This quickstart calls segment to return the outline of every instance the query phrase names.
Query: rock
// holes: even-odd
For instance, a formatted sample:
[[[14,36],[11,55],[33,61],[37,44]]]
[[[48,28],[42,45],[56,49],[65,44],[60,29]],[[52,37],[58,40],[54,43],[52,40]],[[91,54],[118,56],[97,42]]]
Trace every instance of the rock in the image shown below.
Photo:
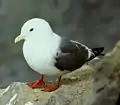
[[[100,62],[95,65],[97,66],[94,66],[94,68],[96,71],[95,76],[94,74],[94,78],[98,79],[96,80],[98,81],[102,80],[102,84],[103,83],[105,82],[106,84],[104,85],[106,85],[104,89],[102,90],[104,91],[101,91],[95,101],[92,105],[118,105],[115,103],[117,103],[120,91],[120,41],[119,41],[111,52],[107,53],[105,57],[103,59],[102,58]],[[97,83],[98,82],[94,83],[97,84]]]
[[[0,105],[80,105],[80,104],[84,105],[88,105],[88,103],[92,103],[94,98],[93,94],[94,95],[92,84],[93,79],[91,78],[91,74],[90,76],[92,70],[87,70],[88,66],[86,66],[74,72],[67,75],[65,76],[67,77],[63,77],[62,83],[63,83],[59,89],[53,92],[44,92],[39,89],[32,89],[28,87],[25,83],[21,83],[17,82],[10,85],[5,89],[0,92]]]
[[[120,42],[118,42],[113,50],[105,55],[104,57],[100,59],[96,59],[83,66],[79,69],[63,76],[62,80],[62,84],[59,89],[53,92],[45,92],[39,89],[32,89],[28,87],[25,83],[15,82],[11,84],[5,89],[1,89],[0,92],[0,105],[113,105],[117,102],[118,96],[120,92]],[[50,83],[52,82],[47,82]]]

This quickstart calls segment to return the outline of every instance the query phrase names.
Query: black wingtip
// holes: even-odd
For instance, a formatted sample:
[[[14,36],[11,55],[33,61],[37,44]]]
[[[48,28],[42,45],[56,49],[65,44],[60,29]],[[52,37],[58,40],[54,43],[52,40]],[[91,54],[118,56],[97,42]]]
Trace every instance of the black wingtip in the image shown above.
[[[102,55],[100,54],[104,51],[104,47],[99,47],[97,48],[93,48],[92,51],[95,55],[95,56]]]
[[[98,49],[101,51],[99,52],[103,52],[104,51],[104,47],[99,47]]]
[[[92,48],[93,55],[92,53],[91,57],[86,61],[89,61],[95,58],[96,57],[101,55],[104,56],[104,54],[102,52],[104,51],[104,47],[98,47],[96,48]]]

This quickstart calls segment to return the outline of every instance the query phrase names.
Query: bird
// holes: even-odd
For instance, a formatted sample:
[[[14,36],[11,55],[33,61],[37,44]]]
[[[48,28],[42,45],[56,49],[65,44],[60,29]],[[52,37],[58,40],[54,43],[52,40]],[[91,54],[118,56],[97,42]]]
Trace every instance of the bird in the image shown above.
[[[54,91],[57,89],[61,86],[61,79],[64,74],[69,73],[76,70],[86,63],[87,62],[88,62],[95,58],[101,54],[103,53],[104,47],[102,47],[90,48],[83,44],[77,41],[68,39],[69,38],[63,37],[54,32],[50,25],[45,19],[39,18],[33,18],[31,19],[26,21],[21,28],[21,30],[20,35],[16,36],[15,40],[14,38],[14,43],[17,43],[21,41],[21,40],[25,40],[24,41],[22,49],[25,60],[29,66],[30,67],[35,71],[41,74],[40,79],[36,81],[30,82],[27,83],[28,86],[34,89],[38,88],[42,88],[45,90],[43,91],[50,92]],[[46,75],[51,76],[55,75],[58,76],[58,80],[57,84],[50,85],[46,85],[44,81],[44,76],[48,76]]]

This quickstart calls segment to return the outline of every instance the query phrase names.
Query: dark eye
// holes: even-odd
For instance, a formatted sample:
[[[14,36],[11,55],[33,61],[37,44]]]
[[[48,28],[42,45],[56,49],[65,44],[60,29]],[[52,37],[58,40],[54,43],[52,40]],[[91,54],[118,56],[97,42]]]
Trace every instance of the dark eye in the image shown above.
[[[33,31],[33,29],[32,27],[29,31],[31,31],[29,32]]]

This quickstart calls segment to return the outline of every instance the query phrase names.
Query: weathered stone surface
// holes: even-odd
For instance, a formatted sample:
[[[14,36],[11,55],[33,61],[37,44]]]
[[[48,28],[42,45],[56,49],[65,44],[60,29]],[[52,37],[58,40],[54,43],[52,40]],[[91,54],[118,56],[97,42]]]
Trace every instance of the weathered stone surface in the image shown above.
[[[44,92],[39,89],[33,89],[29,88],[26,84],[22,83],[17,83],[19,82],[14,83],[9,86],[4,90],[1,91],[0,98],[0,105],[80,105],[80,104],[84,105],[88,105],[88,104],[93,102],[94,96],[93,88],[93,84],[92,82],[93,80],[90,74],[91,70],[86,69],[88,68],[86,65],[84,69],[84,67],[75,72],[71,73],[65,77],[63,77],[62,83],[63,83],[59,89],[53,92]]]

